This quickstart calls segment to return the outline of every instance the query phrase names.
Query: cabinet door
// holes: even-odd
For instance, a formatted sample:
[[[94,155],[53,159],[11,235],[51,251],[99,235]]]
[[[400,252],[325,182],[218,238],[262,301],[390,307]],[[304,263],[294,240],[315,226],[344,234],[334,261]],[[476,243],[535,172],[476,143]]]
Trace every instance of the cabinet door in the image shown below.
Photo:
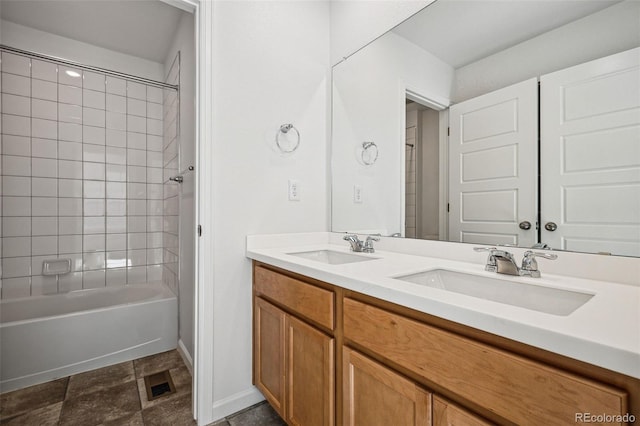
[[[433,396],[433,426],[488,426],[492,424],[474,415],[460,407],[453,404],[437,396]]]
[[[345,347],[343,351],[343,390],[344,394],[343,415],[343,425],[348,426],[360,425],[365,426],[383,425],[406,426],[426,426],[431,424],[431,395],[417,386],[412,382],[391,370],[352,350]]]
[[[335,373],[334,362],[334,339],[301,321],[291,316],[287,316],[287,359],[286,366],[287,388],[286,420],[290,425],[311,426],[330,426],[334,424],[334,397],[335,393],[334,378]]]
[[[254,349],[254,380],[256,385],[280,416],[284,418],[285,384],[285,330],[286,313],[260,298],[255,298]]]

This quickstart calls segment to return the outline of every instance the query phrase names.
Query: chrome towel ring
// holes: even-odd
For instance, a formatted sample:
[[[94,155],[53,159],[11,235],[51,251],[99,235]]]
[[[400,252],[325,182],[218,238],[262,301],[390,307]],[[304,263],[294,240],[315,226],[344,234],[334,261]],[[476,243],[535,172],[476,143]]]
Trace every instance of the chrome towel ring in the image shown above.
[[[365,165],[373,165],[377,161],[379,152],[377,145],[371,141],[366,141],[362,143],[362,147],[361,156],[362,160]]]
[[[276,134],[276,144],[279,150],[283,153],[290,153],[296,151],[300,144],[300,133],[293,124],[282,124]],[[295,133],[296,137],[296,141],[294,146],[290,149],[286,149],[283,145],[285,141],[281,141],[281,134],[287,135],[292,129]],[[286,145],[289,145],[288,140]]]

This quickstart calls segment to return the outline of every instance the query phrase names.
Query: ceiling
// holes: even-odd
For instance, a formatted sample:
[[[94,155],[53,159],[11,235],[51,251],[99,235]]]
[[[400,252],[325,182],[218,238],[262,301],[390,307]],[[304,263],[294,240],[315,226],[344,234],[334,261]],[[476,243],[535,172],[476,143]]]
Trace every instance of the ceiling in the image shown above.
[[[466,0],[438,0],[394,29],[393,31],[423,48],[456,69],[575,20],[586,16],[613,5],[621,0]]]
[[[164,62],[181,17],[186,12],[158,0],[1,0],[0,15],[2,19],[32,28],[141,58],[160,63]]]

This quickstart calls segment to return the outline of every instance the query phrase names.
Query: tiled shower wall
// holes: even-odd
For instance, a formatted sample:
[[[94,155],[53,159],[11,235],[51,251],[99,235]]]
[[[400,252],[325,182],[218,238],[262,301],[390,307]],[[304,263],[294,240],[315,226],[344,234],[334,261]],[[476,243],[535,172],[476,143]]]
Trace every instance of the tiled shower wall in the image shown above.
[[[2,226],[2,265],[1,298],[9,298],[161,280],[163,265],[163,225],[172,226],[172,220],[163,221],[164,200],[163,183],[168,174],[163,169],[163,150],[166,146],[163,137],[163,89],[94,72],[90,72],[2,51],[1,60],[2,127],[1,132]],[[72,273],[56,276],[42,276],[43,259],[70,258],[72,263]]]

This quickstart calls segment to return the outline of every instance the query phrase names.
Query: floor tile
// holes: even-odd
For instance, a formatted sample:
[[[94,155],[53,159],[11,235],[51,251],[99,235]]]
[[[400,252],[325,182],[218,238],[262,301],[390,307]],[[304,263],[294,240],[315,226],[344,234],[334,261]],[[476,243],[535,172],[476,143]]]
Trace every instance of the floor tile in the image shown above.
[[[269,404],[265,402],[255,406],[250,409],[241,412],[228,418],[229,426],[286,426],[286,424],[273,409]]]
[[[144,424],[141,411],[140,411],[130,415],[102,423],[100,426],[144,426]]]
[[[126,362],[71,376],[69,382],[67,393],[67,399],[74,398],[83,394],[91,393],[95,391],[110,388],[110,387],[135,380],[135,376],[133,366],[133,362]]]
[[[165,402],[143,410],[142,414],[145,426],[191,426],[196,424],[192,417],[191,410],[192,403],[191,394],[187,394],[168,400]]]
[[[60,418],[60,426],[75,425],[79,425],[84,426],[100,424],[118,419],[135,413],[141,409],[137,388],[135,381],[131,381],[105,389],[101,389],[90,393],[82,394],[74,398],[68,399],[64,402]]]
[[[64,400],[65,394],[67,388],[68,378],[65,378],[53,381],[10,392],[0,395],[0,420],[16,416],[19,414],[24,413],[60,402]]]
[[[139,359],[133,361],[135,370],[136,378],[140,378],[150,374],[172,369],[183,367],[184,363],[177,350],[173,350]]]
[[[43,426],[57,426],[63,402],[59,402],[54,404],[39,408],[17,416],[12,418],[0,421],[3,426],[30,426],[34,425]]]
[[[165,402],[166,401],[192,392],[192,378],[187,368],[184,366],[182,367],[169,370],[176,392],[172,394],[164,395],[156,399],[149,401],[147,396],[144,378],[137,379],[140,401],[141,401],[142,409],[148,408]]]

